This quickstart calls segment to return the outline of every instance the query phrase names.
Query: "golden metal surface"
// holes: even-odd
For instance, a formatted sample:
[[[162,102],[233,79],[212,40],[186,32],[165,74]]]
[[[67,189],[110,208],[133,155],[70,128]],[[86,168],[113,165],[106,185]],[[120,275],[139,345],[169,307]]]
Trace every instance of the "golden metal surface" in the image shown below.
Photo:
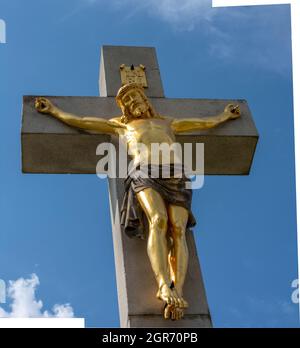
[[[117,103],[122,111],[122,115],[108,120],[95,117],[81,117],[62,111],[45,98],[36,98],[35,107],[39,112],[48,114],[73,127],[95,132],[120,135],[125,140],[136,164],[143,162],[154,164],[151,157],[151,143],[166,143],[172,145],[175,141],[175,135],[184,132],[207,129],[214,127],[229,120],[235,119],[240,116],[239,106],[230,104],[219,115],[203,118],[197,118],[175,119],[157,114],[151,105],[140,85],[133,83],[121,87],[116,98]],[[149,235],[147,245],[147,249],[152,268],[156,278],[158,287],[157,297],[164,302],[164,318],[169,319],[178,319],[182,318],[184,310],[188,305],[183,296],[183,287],[187,270],[188,254],[185,235],[188,211],[182,207],[166,203],[158,192],[151,188],[147,188],[137,194],[138,201],[149,221]],[[145,144],[147,151],[143,154],[136,150],[139,143]],[[175,152],[170,163],[176,163],[181,160]],[[155,164],[160,164],[159,158]]]
[[[145,88],[146,88],[148,87],[146,75],[145,69],[146,70],[145,66],[141,64],[139,66],[135,66],[131,65],[132,66],[127,66],[123,63],[120,67],[120,72],[122,85],[130,84],[131,83],[135,83]]]

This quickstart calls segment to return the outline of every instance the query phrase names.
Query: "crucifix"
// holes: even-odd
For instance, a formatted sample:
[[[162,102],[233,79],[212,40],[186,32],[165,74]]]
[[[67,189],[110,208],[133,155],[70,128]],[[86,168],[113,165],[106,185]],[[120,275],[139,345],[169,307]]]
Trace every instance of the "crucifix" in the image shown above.
[[[136,172],[125,180],[118,178],[109,178],[111,211],[121,327],[211,327],[211,321],[198,259],[192,232],[185,228],[195,224],[191,209],[191,190],[183,187],[189,180],[186,176],[179,178],[143,178],[137,174],[143,163],[151,164],[151,171],[155,166],[160,170],[162,166],[159,155],[155,160],[150,149],[153,143],[205,143],[204,169],[206,174],[249,174],[258,136],[246,101],[167,99],[164,95],[154,48],[106,46],[102,48],[100,75],[100,97],[24,97],[22,136],[22,171],[32,173],[95,173],[97,160],[96,151],[97,145],[102,142],[111,142],[116,145],[118,136],[124,139],[134,160]],[[141,228],[147,231],[147,243],[136,239],[129,239],[125,234],[132,236],[140,235]],[[172,170],[183,162],[174,152],[168,167]],[[164,303],[163,314],[164,319],[182,319],[177,321],[163,321],[159,304],[155,299],[154,293]],[[138,142],[146,146],[141,152],[136,150]],[[122,116],[118,116],[117,104],[122,109]],[[144,216],[149,224],[144,226]],[[48,114],[43,118],[39,113]]]

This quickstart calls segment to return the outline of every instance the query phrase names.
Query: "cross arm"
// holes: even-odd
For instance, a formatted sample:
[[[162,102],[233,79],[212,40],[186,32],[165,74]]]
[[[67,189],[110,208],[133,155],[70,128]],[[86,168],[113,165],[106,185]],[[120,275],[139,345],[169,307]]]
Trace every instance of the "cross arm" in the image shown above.
[[[111,134],[117,134],[118,130],[123,126],[119,123],[113,121],[115,120],[108,120],[98,117],[80,116],[74,115],[76,114],[66,112],[55,106],[51,101],[46,98],[42,97],[35,98],[35,106],[36,110],[42,113],[50,115],[54,117],[64,123],[70,126],[80,129],[94,132],[98,133]]]
[[[232,122],[223,122],[219,127],[201,130],[197,129],[192,131],[179,133],[176,137],[176,141],[182,144],[189,143],[193,145],[199,143],[205,143],[205,174],[224,175],[244,175],[249,173],[258,138],[258,134],[246,100],[187,99],[151,98],[151,103],[159,115],[169,115],[173,118],[169,122],[185,120],[187,114],[191,118],[213,118],[221,113],[225,106],[230,103],[240,106],[241,117]],[[110,134],[85,132],[77,128],[71,127],[51,116],[39,114],[34,105],[36,96],[24,96],[22,124],[22,170],[26,173],[71,173],[78,174],[86,173],[95,174],[96,166],[100,158],[96,151],[98,145],[103,142],[111,143],[112,138],[118,138]],[[85,117],[92,115],[97,115],[106,120],[112,121],[112,118],[120,112],[114,97],[66,97],[50,96],[46,97],[62,110],[66,110],[71,113]]]
[[[238,118],[241,114],[240,110],[239,105],[228,104],[225,108],[223,112],[215,116],[198,118],[187,118],[177,119],[173,120],[171,124],[173,131],[177,134],[190,131],[199,130],[204,130],[208,129],[213,128],[229,120]]]

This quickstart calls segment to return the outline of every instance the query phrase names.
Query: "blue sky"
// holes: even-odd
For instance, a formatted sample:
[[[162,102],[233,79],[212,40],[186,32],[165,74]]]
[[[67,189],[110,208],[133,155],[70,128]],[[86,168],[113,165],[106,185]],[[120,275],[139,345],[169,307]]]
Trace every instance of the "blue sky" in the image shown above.
[[[1,126],[0,149],[1,184],[0,207],[0,278],[6,281],[27,278],[34,272],[38,277],[40,284],[36,289],[36,299],[42,299],[45,309],[51,309],[53,305],[70,303],[77,317],[85,317],[88,326],[117,327],[119,323],[107,183],[93,175],[25,175],[21,173],[20,132],[22,101],[22,95],[54,95],[97,96],[100,52],[101,45],[156,46],[166,96],[173,97],[247,99],[257,126],[260,138],[250,176],[210,176],[205,178],[205,187],[194,193],[194,213],[198,221],[195,234],[213,322],[216,327],[299,327],[298,306],[291,301],[292,290],[291,283],[297,276],[297,259],[291,62],[290,21],[290,10],[288,5],[219,9],[211,9],[209,0],[172,1],[102,0],[52,0],[42,2],[37,0],[0,0],[0,16],[7,24],[7,44],[0,44],[0,106]],[[9,312],[8,304],[1,307]]]

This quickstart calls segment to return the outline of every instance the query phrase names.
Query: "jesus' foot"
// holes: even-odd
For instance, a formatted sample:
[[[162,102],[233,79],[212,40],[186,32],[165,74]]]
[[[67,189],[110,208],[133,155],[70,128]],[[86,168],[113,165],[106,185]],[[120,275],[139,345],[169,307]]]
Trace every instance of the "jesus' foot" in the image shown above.
[[[176,307],[173,305],[165,305],[164,310],[164,319],[178,320],[182,319],[184,315],[184,311],[182,308]]]
[[[179,298],[176,292],[175,292],[166,284],[162,284],[164,285],[161,285],[158,291],[156,297],[163,301],[168,305],[178,307],[180,306]]]
[[[179,308],[188,308],[188,302],[184,299],[182,295],[182,291],[181,291],[175,287],[172,289],[174,294],[176,294],[176,296],[178,300],[178,304]]]

